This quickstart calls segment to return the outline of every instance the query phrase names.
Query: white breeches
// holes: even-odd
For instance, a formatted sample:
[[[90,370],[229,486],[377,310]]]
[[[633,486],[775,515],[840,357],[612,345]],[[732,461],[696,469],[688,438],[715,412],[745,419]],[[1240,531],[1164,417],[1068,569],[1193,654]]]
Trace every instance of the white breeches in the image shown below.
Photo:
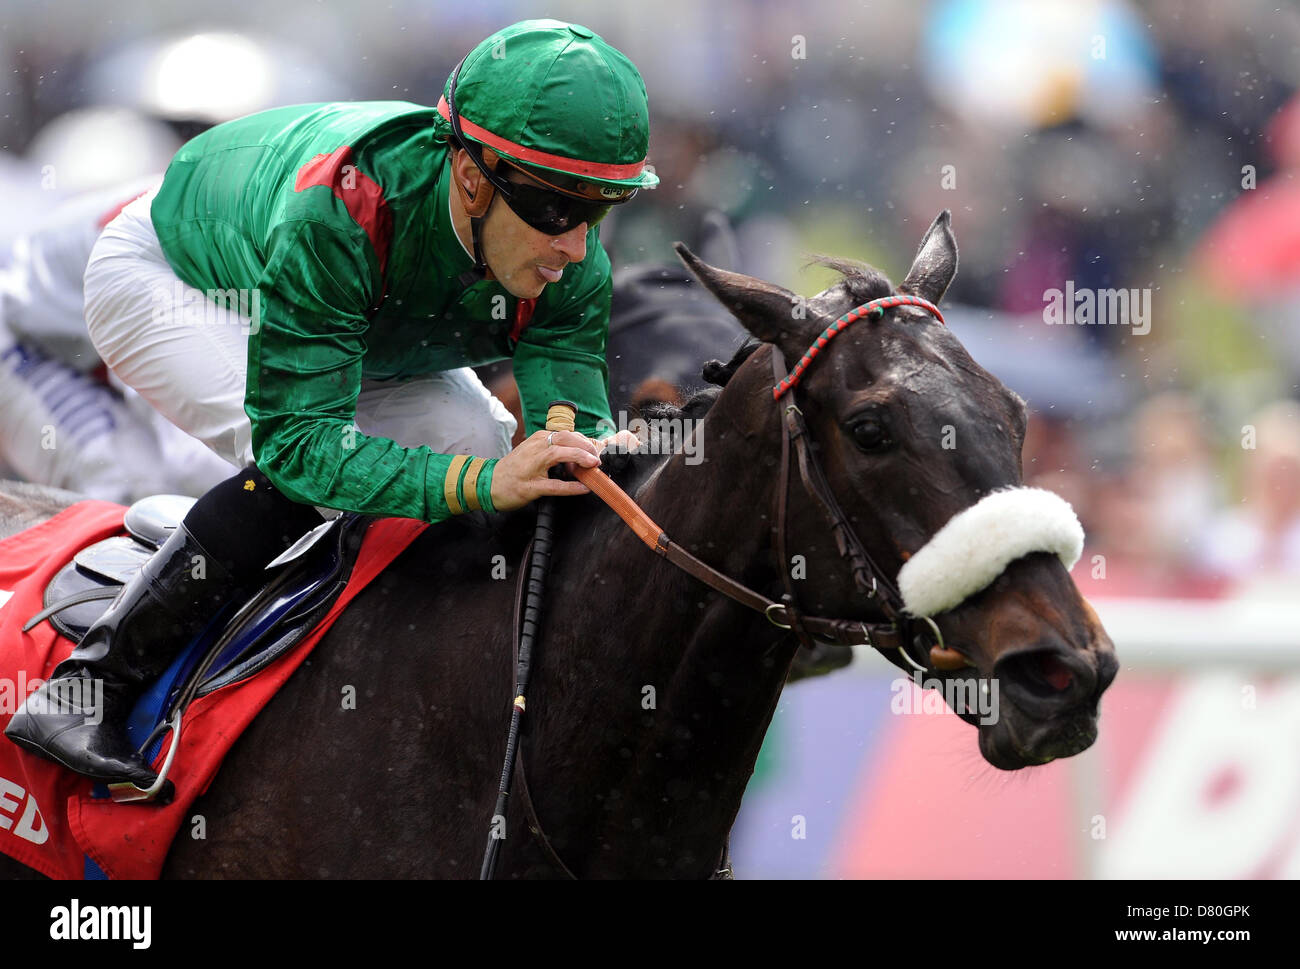
[[[250,421],[244,410],[248,341],[251,325],[247,305],[220,305],[178,279],[164,257],[149,214],[155,190],[130,204],[106,227],[92,251],[85,277],[86,322],[95,348],[114,374],[172,423],[200,441],[221,458],[241,467],[253,462]],[[517,421],[468,367],[401,381],[363,381],[354,418],[361,433],[389,438],[406,447],[426,445],[437,452],[500,458],[509,452]]]

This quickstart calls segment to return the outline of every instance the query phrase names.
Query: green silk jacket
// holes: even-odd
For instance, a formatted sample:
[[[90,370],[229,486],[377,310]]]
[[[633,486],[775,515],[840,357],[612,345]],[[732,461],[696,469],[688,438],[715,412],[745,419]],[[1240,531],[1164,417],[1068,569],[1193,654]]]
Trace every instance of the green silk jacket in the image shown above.
[[[578,404],[577,430],[592,436],[611,425],[605,352],[611,291],[610,263],[595,226],[587,237],[587,255],[535,301],[516,299],[495,280],[464,286],[457,278],[474,264],[451,227],[449,148],[433,136],[435,110],[403,102],[356,102],[280,107],[215,127],[185,144],[171,163],[150,212],[164,255],[180,279],[221,302],[244,290],[258,311],[249,328],[246,400],[256,464],[285,495],[304,503],[370,514],[439,521],[468,506],[492,510],[490,491],[495,459],[476,462],[359,433],[353,422],[362,379],[399,379],[512,357],[528,434],[543,426],[548,402],[563,398]]]

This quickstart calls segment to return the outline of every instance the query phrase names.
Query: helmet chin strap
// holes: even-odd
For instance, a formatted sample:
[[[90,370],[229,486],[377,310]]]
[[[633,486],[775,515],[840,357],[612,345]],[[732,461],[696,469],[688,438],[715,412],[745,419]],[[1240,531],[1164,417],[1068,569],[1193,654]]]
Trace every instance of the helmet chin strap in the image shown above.
[[[482,280],[491,280],[496,278],[486,263],[481,247],[481,226],[495,194],[495,187],[485,178],[481,179],[478,190],[473,196],[458,179],[453,178],[466,213],[470,220],[473,249],[474,266],[457,277],[463,286],[467,287]]]

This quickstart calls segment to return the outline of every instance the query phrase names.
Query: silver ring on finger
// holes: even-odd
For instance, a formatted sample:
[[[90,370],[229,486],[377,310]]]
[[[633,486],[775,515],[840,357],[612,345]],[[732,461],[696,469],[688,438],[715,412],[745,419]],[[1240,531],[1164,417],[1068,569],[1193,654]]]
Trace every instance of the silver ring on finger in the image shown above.
[[[553,439],[557,431],[551,431],[548,436],[547,441],[548,446],[553,446]]]

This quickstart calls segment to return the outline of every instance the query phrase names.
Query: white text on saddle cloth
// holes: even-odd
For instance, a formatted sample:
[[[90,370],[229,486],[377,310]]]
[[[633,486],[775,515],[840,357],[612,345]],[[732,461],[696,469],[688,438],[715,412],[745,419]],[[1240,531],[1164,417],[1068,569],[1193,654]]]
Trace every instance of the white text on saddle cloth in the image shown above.
[[[37,845],[41,845],[48,840],[50,834],[34,797],[19,785],[0,776],[0,831],[8,831],[18,837]]]

